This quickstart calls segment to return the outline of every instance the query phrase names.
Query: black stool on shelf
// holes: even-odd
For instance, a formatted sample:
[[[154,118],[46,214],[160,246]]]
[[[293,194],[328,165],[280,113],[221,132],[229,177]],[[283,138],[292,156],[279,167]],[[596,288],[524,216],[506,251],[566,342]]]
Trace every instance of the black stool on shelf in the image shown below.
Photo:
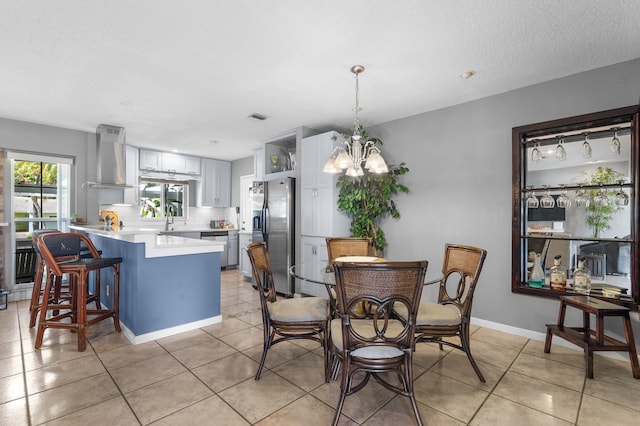
[[[121,332],[118,313],[119,283],[119,275],[122,258],[102,258],[90,240],[86,235],[77,233],[51,233],[41,235],[37,243],[40,252],[47,269],[47,276],[42,297],[41,313],[39,317],[35,348],[39,348],[42,344],[44,330],[50,327],[68,329],[77,331],[78,345],[78,350],[83,352],[86,348],[86,329],[91,325],[108,318],[113,318],[116,332]],[[101,309],[100,300],[96,301],[97,309],[87,309],[87,288],[91,271],[95,274],[96,289],[100,287],[99,279],[100,269],[112,268],[113,276],[113,307],[109,309]],[[71,299],[69,304],[50,304],[51,294],[55,289],[56,278],[63,276],[68,273]],[[67,308],[67,312],[59,313],[47,317],[47,311],[59,311]],[[92,256],[82,255],[83,246]]]

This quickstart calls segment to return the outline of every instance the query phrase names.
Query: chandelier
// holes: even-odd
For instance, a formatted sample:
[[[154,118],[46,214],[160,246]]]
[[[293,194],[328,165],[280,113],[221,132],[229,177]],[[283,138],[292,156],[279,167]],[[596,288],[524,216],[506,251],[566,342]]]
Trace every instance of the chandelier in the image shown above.
[[[363,133],[358,114],[361,109],[359,106],[359,96],[358,75],[364,71],[364,66],[360,65],[355,65],[351,68],[351,72],[355,74],[355,117],[353,130],[353,134],[344,142],[344,146],[336,147],[332,153],[330,158],[324,166],[323,171],[329,173],[340,173],[346,169],[346,176],[356,177],[364,175],[363,167],[367,170],[374,173],[388,173],[388,168],[384,160],[380,154],[379,148],[375,146],[375,140],[368,140]]]

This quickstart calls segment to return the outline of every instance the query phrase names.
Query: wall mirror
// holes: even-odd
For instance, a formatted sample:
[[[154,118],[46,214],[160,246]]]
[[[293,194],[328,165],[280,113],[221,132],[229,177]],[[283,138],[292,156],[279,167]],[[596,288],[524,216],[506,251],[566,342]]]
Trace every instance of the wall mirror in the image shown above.
[[[639,106],[623,108],[513,128],[512,245],[512,292],[557,298],[560,294],[576,294],[579,290],[573,284],[574,273],[580,265],[589,269],[591,280],[590,296],[609,298],[636,309],[640,299],[640,286],[638,282],[638,155],[638,126]],[[559,288],[551,285],[551,271],[555,261],[566,267],[567,287]],[[536,256],[544,275],[544,281],[532,279]]]

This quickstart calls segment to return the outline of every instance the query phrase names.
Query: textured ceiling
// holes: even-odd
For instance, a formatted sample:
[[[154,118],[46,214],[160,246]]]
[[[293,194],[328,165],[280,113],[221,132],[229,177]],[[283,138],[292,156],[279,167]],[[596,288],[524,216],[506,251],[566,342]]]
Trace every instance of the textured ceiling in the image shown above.
[[[249,156],[262,139],[301,125],[317,129],[350,127],[353,121],[354,79],[349,70],[356,63],[367,67],[360,79],[361,122],[367,126],[457,104],[592,69],[640,57],[640,0],[448,0],[334,0],[312,1],[288,0],[208,0],[174,1],[0,0],[0,117],[93,132],[102,123],[125,127],[130,144],[232,160]],[[246,118],[256,112],[269,117],[260,123]],[[477,75],[465,81],[458,75],[472,69]]]

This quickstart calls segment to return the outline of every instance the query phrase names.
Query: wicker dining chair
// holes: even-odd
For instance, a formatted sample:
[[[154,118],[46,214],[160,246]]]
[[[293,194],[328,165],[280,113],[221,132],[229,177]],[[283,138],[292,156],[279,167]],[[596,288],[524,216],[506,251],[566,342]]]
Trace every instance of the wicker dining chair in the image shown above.
[[[327,299],[320,297],[309,297],[282,299],[277,299],[266,242],[248,244],[247,249],[260,298],[263,322],[264,341],[262,354],[255,380],[259,380],[266,358],[268,350],[274,345],[283,341],[295,339],[308,339],[316,341],[322,345],[324,354],[325,377],[329,372],[328,336],[329,312]]]
[[[470,326],[471,312],[474,293],[487,253],[484,249],[470,246],[451,244],[446,244],[442,271],[444,276],[440,284],[437,304],[424,302],[420,304],[416,321],[416,343],[423,342],[437,342],[442,351],[444,344],[463,351],[467,356],[480,381],[484,383],[485,379],[471,353],[470,344]],[[395,306],[395,312],[401,319],[406,320],[407,315],[402,306]],[[446,337],[456,337],[460,338],[460,344],[442,339]]]
[[[326,237],[326,243],[329,265],[331,267],[336,258],[348,256],[370,256],[372,249],[372,238],[340,237]]]
[[[350,256],[370,256],[372,249],[372,238],[340,237],[326,237],[326,243],[328,259],[327,272],[333,272],[333,264],[336,258]],[[335,289],[331,286],[327,286],[332,318],[338,318],[339,314],[336,303],[337,303]]]
[[[340,359],[342,366],[342,374],[340,386],[340,396],[333,423],[337,425],[346,397],[362,389],[372,377],[386,388],[409,398],[418,424],[422,425],[413,390],[413,372],[412,363],[415,341],[414,337],[416,317],[428,264],[427,260],[411,262],[366,263],[336,262],[334,266],[340,318],[331,320],[331,350]],[[393,305],[403,305],[407,311],[409,320],[403,323],[393,317]],[[354,318],[354,307],[363,302],[370,306],[360,318]],[[385,373],[395,373],[392,377]]]

